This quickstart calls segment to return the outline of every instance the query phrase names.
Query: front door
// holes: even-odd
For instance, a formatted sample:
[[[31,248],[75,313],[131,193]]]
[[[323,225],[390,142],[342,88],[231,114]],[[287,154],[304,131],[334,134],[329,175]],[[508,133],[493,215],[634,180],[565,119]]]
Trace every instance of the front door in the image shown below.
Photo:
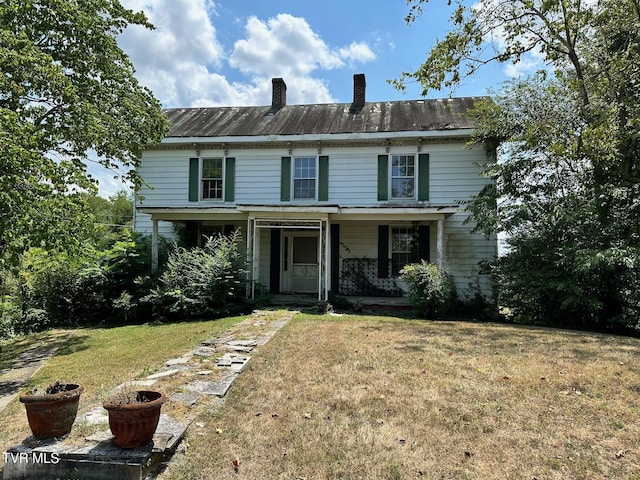
[[[298,233],[286,234],[283,239],[282,266],[282,292],[317,293],[318,289],[319,262],[318,259],[318,236],[315,232],[312,234],[302,234]]]

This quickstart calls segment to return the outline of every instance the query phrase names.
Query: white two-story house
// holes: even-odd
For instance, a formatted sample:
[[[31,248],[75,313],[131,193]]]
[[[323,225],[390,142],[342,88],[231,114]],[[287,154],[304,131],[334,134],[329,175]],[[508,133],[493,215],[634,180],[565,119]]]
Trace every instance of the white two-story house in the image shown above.
[[[485,295],[490,295],[489,281],[478,273],[478,263],[496,257],[497,241],[472,232],[461,202],[478,193],[488,180],[479,174],[479,164],[488,160],[484,147],[467,147],[474,125],[464,114],[479,99],[473,98],[377,102],[365,102],[365,75],[354,75],[354,95],[352,104],[286,105],[286,83],[278,77],[272,80],[273,94],[271,106],[191,108],[166,109],[171,129],[161,144],[149,146],[142,158],[139,172],[150,187],[139,191],[136,200],[135,231],[152,234],[156,265],[158,235],[172,236],[174,224],[181,224],[194,245],[204,236],[240,229],[249,264],[250,296],[260,289],[275,293],[308,292],[327,300],[329,293],[364,296],[402,295],[403,286],[397,275],[405,264],[423,259],[442,265],[454,278],[460,297],[471,295],[470,285],[478,286]]]

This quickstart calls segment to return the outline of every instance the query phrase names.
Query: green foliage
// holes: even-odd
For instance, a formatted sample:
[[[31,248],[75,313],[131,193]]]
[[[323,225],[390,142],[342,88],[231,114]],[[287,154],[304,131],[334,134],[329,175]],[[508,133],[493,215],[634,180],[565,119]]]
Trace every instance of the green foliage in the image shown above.
[[[82,214],[86,209],[82,192],[95,192],[95,182],[86,172],[87,151],[95,150],[101,164],[126,178],[136,187],[142,182],[135,171],[145,146],[162,138],[168,126],[159,103],[135,78],[133,65],[117,44],[117,35],[130,24],[151,28],[143,14],[124,9],[117,0],[5,0],[0,5],[0,152],[0,266],[18,266],[22,253],[32,247],[78,254],[83,248],[80,241],[92,227],[92,217]]]
[[[640,140],[640,3],[636,0],[604,0],[597,2],[582,0],[516,0],[508,2],[481,1],[471,6],[461,0],[453,0],[452,31],[432,49],[424,64],[415,72],[404,73],[398,84],[409,78],[420,81],[425,91],[443,86],[453,88],[488,62],[519,62],[527,52],[539,52],[546,70],[531,77],[505,83],[491,101],[479,104],[472,114],[478,126],[474,140],[485,145],[492,161],[484,165],[484,174],[494,181],[473,198],[467,207],[477,230],[487,234],[507,232],[507,254],[494,265],[502,304],[526,319],[555,325],[602,329],[639,329],[640,269]],[[408,0],[411,8],[407,21],[412,23],[426,6],[429,0]],[[491,36],[501,40],[487,44]]]
[[[3,301],[0,305],[0,336],[40,330],[56,326],[78,326],[111,323],[131,323],[149,320],[151,313],[149,305],[141,300],[149,293],[155,279],[148,275],[150,250],[148,239],[135,237],[125,230],[117,239],[104,246],[102,250],[87,246],[82,257],[36,249],[31,249],[23,255],[20,267],[15,275],[7,273],[3,287]]]
[[[436,265],[423,260],[421,263],[417,263],[406,265],[401,272],[401,279],[406,282],[409,292],[409,299],[417,314],[422,318],[431,318],[445,314],[451,311],[455,305],[457,298],[455,286],[450,276],[441,268]]]
[[[169,256],[165,270],[159,280],[158,287],[151,292],[148,299],[154,305],[156,313],[162,318],[166,317],[184,319],[217,316],[224,312],[233,311],[244,303],[246,284],[245,257],[238,249],[239,231],[229,236],[218,235],[208,238],[203,248],[188,248],[177,247]]]

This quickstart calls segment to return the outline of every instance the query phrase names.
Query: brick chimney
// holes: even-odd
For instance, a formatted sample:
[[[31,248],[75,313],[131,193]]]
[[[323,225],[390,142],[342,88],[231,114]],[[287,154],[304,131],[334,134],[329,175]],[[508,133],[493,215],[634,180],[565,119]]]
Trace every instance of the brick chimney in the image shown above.
[[[365,75],[361,73],[362,74],[354,74],[353,79],[353,102],[350,109],[351,113],[359,113],[365,105],[366,89],[366,84]]]
[[[283,78],[272,78],[272,110],[278,110],[286,105],[286,90],[287,88]]]

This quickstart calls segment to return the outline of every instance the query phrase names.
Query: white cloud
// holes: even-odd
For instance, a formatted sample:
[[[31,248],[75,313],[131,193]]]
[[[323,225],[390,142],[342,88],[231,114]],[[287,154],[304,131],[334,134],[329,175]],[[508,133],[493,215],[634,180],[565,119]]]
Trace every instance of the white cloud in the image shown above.
[[[287,103],[320,103],[333,101],[326,82],[319,77],[322,70],[329,70],[374,60],[376,54],[364,43],[355,41],[346,47],[332,48],[314,31],[305,19],[286,14],[280,14],[266,21],[251,17],[246,20],[244,38],[236,40],[228,55],[219,41],[214,23],[217,14],[213,0],[123,0],[123,5],[136,11],[143,10],[156,29],[151,31],[138,27],[130,27],[120,36],[120,44],[135,64],[138,79],[152,90],[165,106],[265,105],[270,103],[272,77],[283,77],[288,85]],[[232,81],[221,73],[226,66],[235,69],[242,81]]]
[[[267,76],[292,76],[306,75],[319,68],[331,69],[344,66],[344,62],[338,52],[332,51],[322,39],[315,33],[304,19],[295,17],[288,14],[280,14],[266,22],[254,17],[249,18],[246,27],[247,38],[237,41],[234,46],[234,50],[230,58],[230,64],[244,72]]]
[[[365,63],[376,59],[375,53],[370,49],[366,43],[360,42],[352,42],[348,47],[339,49],[340,56],[352,63],[357,62]]]

